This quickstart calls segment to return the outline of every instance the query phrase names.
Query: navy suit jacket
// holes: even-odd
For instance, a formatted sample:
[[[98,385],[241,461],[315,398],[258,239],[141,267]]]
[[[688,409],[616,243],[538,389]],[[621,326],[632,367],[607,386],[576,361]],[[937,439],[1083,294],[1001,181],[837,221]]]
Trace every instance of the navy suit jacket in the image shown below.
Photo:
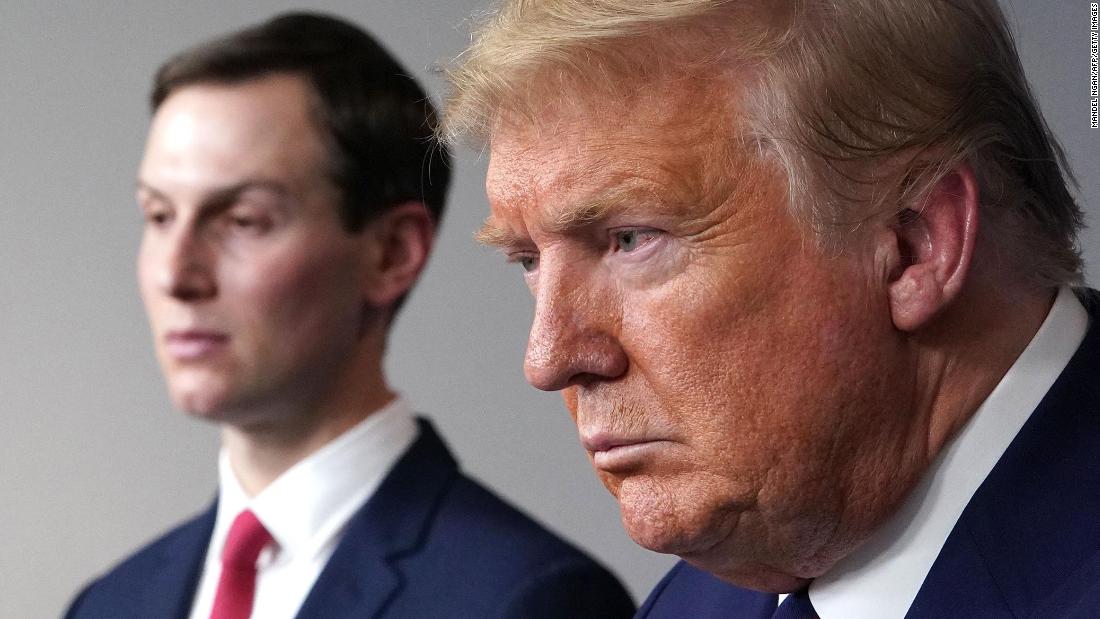
[[[371,499],[353,516],[343,537],[298,613],[298,618],[513,618],[631,617],[635,606],[617,580],[605,569],[464,475],[431,425],[421,419],[419,437],[390,472]],[[73,619],[185,619],[189,613],[214,525],[216,506],[167,534],[92,583],[76,598],[65,617]]]
[[[934,563],[905,618],[909,619],[942,618],[1100,618],[1100,325],[1100,295],[1096,291],[1077,291],[1090,316],[1090,326],[1079,349],[969,502]],[[681,562],[660,582],[637,615],[646,619],[683,618],[768,619],[774,610],[777,596],[739,588]]]

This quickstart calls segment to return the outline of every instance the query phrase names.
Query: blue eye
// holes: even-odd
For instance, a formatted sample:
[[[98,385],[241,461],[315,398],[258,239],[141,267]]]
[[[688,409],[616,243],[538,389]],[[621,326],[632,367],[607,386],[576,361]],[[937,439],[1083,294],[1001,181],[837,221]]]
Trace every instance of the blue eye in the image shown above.
[[[613,250],[626,253],[632,252],[640,246],[653,239],[655,235],[654,231],[643,229],[625,229],[614,232],[613,243]]]
[[[638,241],[638,235],[636,231],[630,230],[616,233],[616,250],[627,252],[633,251],[637,247]]]

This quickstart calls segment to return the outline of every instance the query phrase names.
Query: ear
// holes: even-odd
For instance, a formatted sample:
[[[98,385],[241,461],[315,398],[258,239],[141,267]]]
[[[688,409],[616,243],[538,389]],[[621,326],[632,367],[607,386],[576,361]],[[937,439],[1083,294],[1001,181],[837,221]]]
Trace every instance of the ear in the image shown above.
[[[389,209],[372,220],[364,231],[364,242],[369,245],[363,257],[367,262],[365,272],[364,297],[369,304],[377,308],[389,307],[410,290],[426,264],[434,239],[434,223],[425,205],[420,202],[406,202]]]
[[[978,229],[980,197],[976,179],[970,165],[963,163],[940,178],[922,202],[901,213],[883,240],[886,253],[885,279],[892,319],[896,329],[912,333],[927,324],[959,295],[970,269]]]

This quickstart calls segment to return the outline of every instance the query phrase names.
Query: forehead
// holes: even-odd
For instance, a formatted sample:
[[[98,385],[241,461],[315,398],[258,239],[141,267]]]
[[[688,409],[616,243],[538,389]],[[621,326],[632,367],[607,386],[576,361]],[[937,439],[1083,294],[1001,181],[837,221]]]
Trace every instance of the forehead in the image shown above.
[[[153,117],[140,174],[145,182],[196,184],[235,182],[244,177],[293,177],[323,161],[325,154],[324,142],[313,118],[311,88],[305,80],[294,75],[277,74],[237,84],[198,84],[185,86],[172,93],[162,104]]]
[[[737,178],[740,146],[737,137],[743,121],[725,79],[667,78],[642,85],[625,95],[558,96],[557,101],[540,106],[535,112],[506,114],[491,136],[487,189],[493,221],[537,214],[552,220],[566,217],[587,202],[627,202],[639,193],[670,203],[691,203]]]

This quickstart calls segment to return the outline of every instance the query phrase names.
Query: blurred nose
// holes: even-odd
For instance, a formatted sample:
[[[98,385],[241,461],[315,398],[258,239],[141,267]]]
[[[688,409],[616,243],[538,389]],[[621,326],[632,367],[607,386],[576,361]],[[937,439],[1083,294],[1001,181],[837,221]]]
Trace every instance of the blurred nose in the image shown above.
[[[618,378],[626,371],[629,362],[617,338],[620,322],[620,311],[613,296],[587,285],[584,280],[571,275],[568,268],[556,271],[543,256],[535,292],[536,307],[525,357],[525,374],[529,383],[540,390],[553,391],[575,385]]]
[[[211,252],[202,238],[193,229],[181,229],[172,234],[166,235],[159,240],[153,242],[161,245],[160,258],[157,266],[156,281],[158,289],[164,294],[180,300],[192,302],[206,300],[216,296],[217,287],[213,269]]]

